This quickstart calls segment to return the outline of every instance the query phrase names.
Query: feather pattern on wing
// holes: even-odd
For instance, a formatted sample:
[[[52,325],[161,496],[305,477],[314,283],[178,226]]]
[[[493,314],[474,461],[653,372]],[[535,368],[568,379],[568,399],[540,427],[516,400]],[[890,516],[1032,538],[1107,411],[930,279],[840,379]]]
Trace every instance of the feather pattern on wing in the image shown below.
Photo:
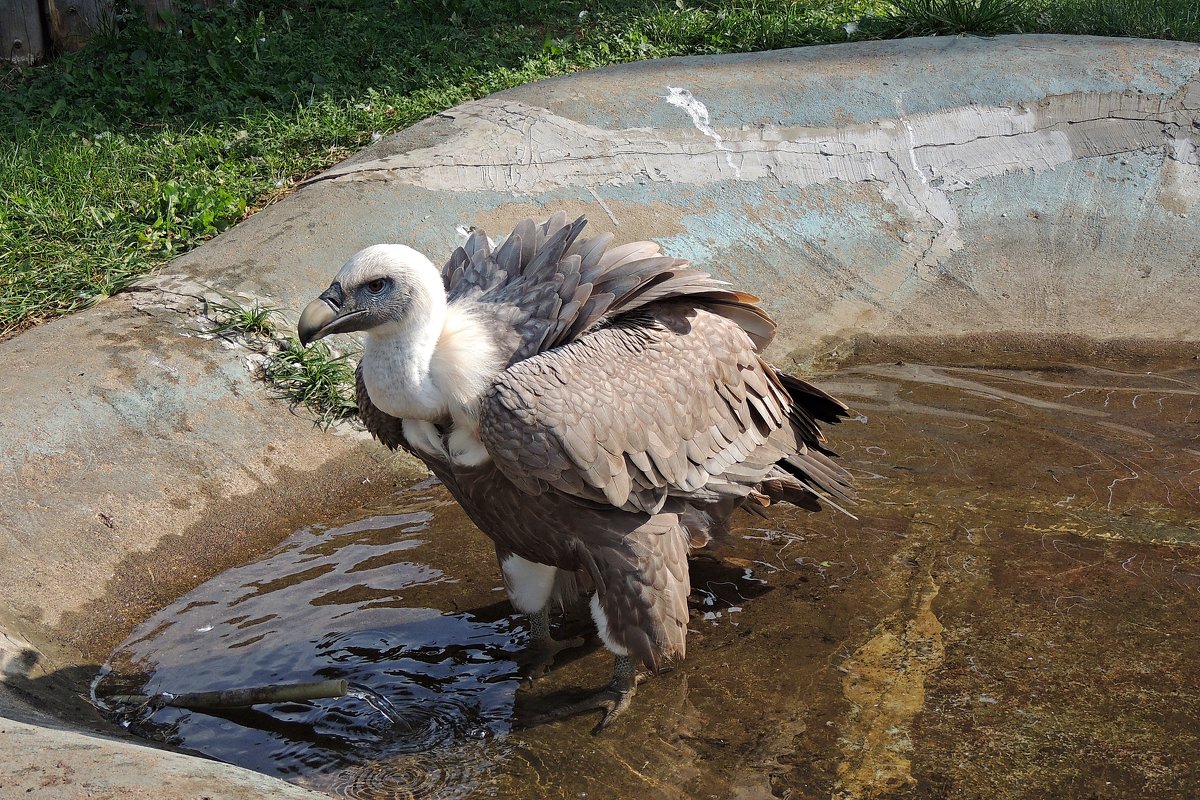
[[[808,383],[783,378],[761,358],[748,334],[709,304],[688,299],[662,302],[621,316],[572,343],[514,364],[497,378],[481,409],[481,438],[503,473],[527,493],[554,491],[629,511],[653,513],[678,507],[669,501],[708,503],[722,496],[745,498],[769,476],[778,492],[851,499],[850,480],[827,456],[813,414],[834,418],[845,410],[822,392],[811,411],[806,404]]]
[[[612,234],[605,233],[591,238],[579,237],[587,221],[581,217],[570,223],[561,211],[539,226],[529,220],[519,223],[504,241],[493,250],[484,231],[476,229],[464,245],[456,249],[442,271],[449,301],[471,300],[489,311],[507,341],[508,365],[575,340],[606,317],[635,309],[666,298],[688,296],[727,308],[727,315],[742,325],[761,350],[773,338],[775,327],[769,316],[752,304],[757,298],[733,290],[681,259],[664,256],[656,242],[643,241],[612,247]]]

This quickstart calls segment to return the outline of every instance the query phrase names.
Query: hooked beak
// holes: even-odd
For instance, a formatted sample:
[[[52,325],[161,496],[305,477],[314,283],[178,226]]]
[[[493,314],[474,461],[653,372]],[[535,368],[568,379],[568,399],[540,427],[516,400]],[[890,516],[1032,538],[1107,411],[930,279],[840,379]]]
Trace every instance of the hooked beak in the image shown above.
[[[356,330],[355,319],[367,313],[366,309],[357,310],[343,308],[344,296],[341,284],[335,281],[315,300],[309,303],[302,312],[298,324],[298,336],[302,345],[307,345],[330,334]]]

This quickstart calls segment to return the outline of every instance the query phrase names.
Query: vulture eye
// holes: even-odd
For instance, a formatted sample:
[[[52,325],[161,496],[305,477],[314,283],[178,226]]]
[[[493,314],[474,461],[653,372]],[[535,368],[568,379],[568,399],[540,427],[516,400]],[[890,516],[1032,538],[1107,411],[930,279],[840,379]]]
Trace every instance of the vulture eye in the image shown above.
[[[370,281],[367,285],[368,292],[374,295],[382,293],[387,283],[385,279],[380,278]]]

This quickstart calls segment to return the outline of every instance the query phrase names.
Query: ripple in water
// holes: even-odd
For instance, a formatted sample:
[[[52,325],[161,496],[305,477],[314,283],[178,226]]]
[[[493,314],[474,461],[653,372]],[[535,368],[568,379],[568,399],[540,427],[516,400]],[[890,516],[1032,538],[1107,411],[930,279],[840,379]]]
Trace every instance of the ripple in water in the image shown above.
[[[395,505],[409,512],[368,517],[337,528],[300,530],[264,560],[225,572],[143,623],[111,657],[96,685],[97,695],[193,691],[342,678],[350,682],[348,697],[202,713],[172,708],[158,709],[147,718],[124,720],[135,733],[331,793],[353,798],[459,798],[479,789],[506,747],[495,735],[508,732],[517,680],[509,654],[518,647],[515,625],[506,608],[501,614],[447,613],[406,603],[405,594],[439,589],[458,580],[423,562],[424,534],[448,501],[422,484],[404,494]]]
[[[500,755],[500,748],[487,746],[489,728],[472,722],[473,710],[449,700],[397,708],[385,697],[366,687],[351,687],[350,696],[363,701],[388,721],[388,727],[374,746],[362,749],[356,763],[332,773],[303,781],[310,788],[357,800],[388,800],[398,798],[453,800],[469,796],[479,789],[486,772]]]
[[[477,788],[485,768],[485,761],[492,756],[466,748],[455,751],[434,753],[420,753],[372,761],[341,771],[330,781],[314,781],[309,784],[310,788],[355,800],[425,800],[432,797],[441,800],[456,800],[470,796]]]
[[[394,705],[384,696],[365,686],[350,683],[347,687],[347,696],[362,700],[381,714],[391,723],[407,728],[411,728],[410,724]]]

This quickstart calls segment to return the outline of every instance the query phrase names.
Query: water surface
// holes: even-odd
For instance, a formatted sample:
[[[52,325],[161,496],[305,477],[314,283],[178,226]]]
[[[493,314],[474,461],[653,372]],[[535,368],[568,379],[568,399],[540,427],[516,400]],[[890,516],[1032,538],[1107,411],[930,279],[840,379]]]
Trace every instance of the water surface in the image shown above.
[[[377,508],[339,509],[291,537],[270,557],[225,573],[148,620],[112,655],[99,690],[189,691],[343,677],[391,701],[393,720],[355,697],[210,714],[164,708],[133,727],[142,734],[335,794],[354,797],[742,797],[1192,797],[1200,794],[1200,643],[1200,364],[1188,359],[1147,372],[1138,364],[1007,366],[993,358],[988,365],[881,364],[847,368],[820,381],[861,416],[831,430],[832,439],[861,485],[858,519],[777,508],[768,522],[744,515],[730,540],[693,557],[693,611],[687,661],[642,685],[631,713],[605,736],[589,736],[594,717],[522,730],[513,721],[608,679],[612,659],[601,649],[582,650],[531,691],[518,690],[515,654],[524,642],[525,624],[506,604],[491,548],[438,485],[426,481]]]

